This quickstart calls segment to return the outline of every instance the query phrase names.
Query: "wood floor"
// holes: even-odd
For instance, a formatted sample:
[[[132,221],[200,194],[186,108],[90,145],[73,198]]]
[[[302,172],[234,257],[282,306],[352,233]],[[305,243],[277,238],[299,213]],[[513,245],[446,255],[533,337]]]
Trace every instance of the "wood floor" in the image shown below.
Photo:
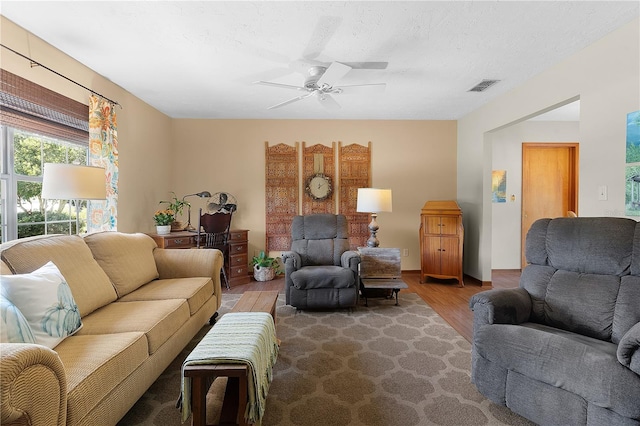
[[[409,288],[401,291],[416,293],[467,340],[471,342],[472,330],[472,320],[473,314],[468,305],[470,298],[476,293],[494,288],[514,288],[518,286],[520,275],[520,270],[494,270],[492,274],[492,286],[481,286],[479,281],[465,276],[465,287],[460,288],[455,280],[439,280],[431,279],[422,285],[419,281],[419,272],[402,272],[402,278],[408,284]],[[271,281],[265,282],[252,281],[247,284],[233,286],[230,290],[223,289],[223,293],[230,293],[235,294],[258,290],[275,290],[282,292],[284,288],[284,277],[280,276]],[[363,305],[360,309],[367,309]]]

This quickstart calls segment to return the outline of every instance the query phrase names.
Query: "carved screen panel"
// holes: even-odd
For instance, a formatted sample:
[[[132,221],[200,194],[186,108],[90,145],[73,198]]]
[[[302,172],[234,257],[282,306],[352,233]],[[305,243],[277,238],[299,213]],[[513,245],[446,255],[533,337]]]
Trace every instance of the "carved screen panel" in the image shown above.
[[[335,162],[334,158],[335,144],[334,142],[331,147],[319,144],[307,147],[302,141],[303,151],[303,180],[302,184],[303,188],[302,203],[302,214],[306,215],[320,213],[335,213],[335,193],[338,189],[335,177]],[[323,200],[316,200],[306,193],[305,189],[307,184],[308,179],[316,173],[323,173],[331,178],[333,191],[329,197]]]
[[[347,218],[349,226],[350,246],[352,250],[365,246],[369,235],[368,225],[371,220],[369,213],[356,213],[357,201],[357,188],[371,187],[371,142],[366,146],[354,144],[343,146],[339,141],[339,159],[338,163],[340,168],[339,185],[339,213],[344,214]]]
[[[298,142],[293,146],[286,145],[281,143],[271,147],[265,141],[265,175],[266,211],[266,252],[289,250],[291,244],[290,227],[293,217],[298,214],[299,203],[298,158]]]

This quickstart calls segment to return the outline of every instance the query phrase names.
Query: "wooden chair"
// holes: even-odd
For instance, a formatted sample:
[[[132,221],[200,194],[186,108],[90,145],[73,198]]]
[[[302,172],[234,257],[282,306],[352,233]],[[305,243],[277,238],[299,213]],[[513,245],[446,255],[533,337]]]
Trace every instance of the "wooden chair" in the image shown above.
[[[197,231],[197,248],[217,249],[222,252],[225,264],[228,264],[230,227],[232,216],[232,212],[228,213],[219,212],[211,214],[209,213],[202,213],[202,209],[200,209]],[[227,289],[230,289],[230,287],[226,271],[226,265],[224,265],[221,271]]]

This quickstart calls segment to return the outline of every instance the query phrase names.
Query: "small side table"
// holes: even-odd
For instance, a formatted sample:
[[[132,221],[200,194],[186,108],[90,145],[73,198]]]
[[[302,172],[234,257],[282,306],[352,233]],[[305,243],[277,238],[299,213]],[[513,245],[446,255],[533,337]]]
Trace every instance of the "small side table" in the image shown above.
[[[361,256],[360,271],[360,289],[365,301],[365,306],[368,306],[368,293],[377,290],[391,290],[391,294],[395,296],[396,305],[398,305],[398,294],[401,289],[409,287],[401,278],[400,248],[359,247],[358,250]]]

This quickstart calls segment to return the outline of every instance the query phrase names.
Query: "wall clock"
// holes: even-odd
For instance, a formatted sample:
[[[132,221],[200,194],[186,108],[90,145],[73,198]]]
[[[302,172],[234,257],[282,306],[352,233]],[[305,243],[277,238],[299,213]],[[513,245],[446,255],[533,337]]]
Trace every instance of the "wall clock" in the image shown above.
[[[317,173],[310,176],[307,180],[305,188],[305,192],[312,198],[319,201],[324,200],[330,197],[332,193],[332,185],[331,178],[323,173]]]

